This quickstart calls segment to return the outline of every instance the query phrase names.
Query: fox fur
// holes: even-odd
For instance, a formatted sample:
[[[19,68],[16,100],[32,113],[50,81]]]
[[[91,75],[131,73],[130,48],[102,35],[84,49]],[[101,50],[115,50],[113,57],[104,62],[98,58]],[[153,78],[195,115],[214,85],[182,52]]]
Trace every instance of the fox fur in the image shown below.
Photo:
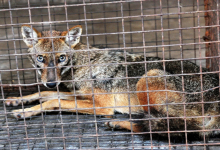
[[[154,132],[167,131],[169,126],[169,131],[177,131],[194,130],[191,132],[198,132],[200,136],[207,135],[218,134],[220,125],[219,110],[219,104],[218,100],[219,96],[219,82],[218,75],[213,73],[207,73],[206,68],[201,68],[195,64],[189,61],[182,61],[166,60],[156,57],[144,57],[143,55],[133,54],[122,51],[109,51],[88,46],[80,42],[80,36],[82,32],[82,28],[80,25],[72,27],[67,31],[46,31],[40,32],[28,25],[22,25],[21,31],[24,41],[28,47],[29,57],[31,63],[38,71],[41,76],[42,83],[49,88],[54,88],[62,82],[71,92],[58,92],[54,91],[40,92],[34,94],[21,97],[8,97],[6,105],[16,106],[20,104],[34,101],[40,99],[44,101],[42,105],[37,105],[30,108],[14,110],[12,112],[13,116],[17,118],[27,118],[39,114],[43,111],[48,111],[58,109],[65,111],[101,115],[114,115],[115,112],[126,114],[131,114],[133,121],[117,121],[113,120],[105,124],[108,126],[114,128],[131,130],[135,132],[150,131]]]

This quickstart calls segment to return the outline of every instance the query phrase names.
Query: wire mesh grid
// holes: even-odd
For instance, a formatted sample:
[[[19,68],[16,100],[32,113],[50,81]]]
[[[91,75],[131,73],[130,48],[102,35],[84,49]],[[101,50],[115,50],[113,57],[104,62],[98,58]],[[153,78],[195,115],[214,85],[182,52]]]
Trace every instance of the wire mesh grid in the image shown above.
[[[208,83],[198,82],[199,92],[192,89],[191,94],[199,97],[200,101],[192,101],[190,104],[183,100],[187,97],[187,87],[184,83],[188,75],[198,75],[201,82],[206,74],[212,75],[219,73],[219,65],[213,65],[214,60],[218,62],[219,20],[219,12],[218,1],[212,0],[207,1],[197,0],[149,0],[145,1],[137,0],[124,1],[92,0],[66,0],[62,1],[52,0],[43,1],[27,0],[16,1],[12,0],[0,0],[0,31],[1,35],[0,40],[0,68],[1,89],[0,118],[0,149],[116,149],[219,149],[218,116],[214,113],[207,114],[207,109],[204,105],[214,105],[213,111],[219,112],[218,107],[218,98],[207,102],[203,93],[209,91],[218,91],[219,86],[218,77],[212,80],[217,81],[213,87],[205,88]],[[83,31],[79,41],[85,44],[85,49],[76,51],[83,52],[89,52],[87,56],[89,63],[85,64],[71,64],[70,68],[73,77],[58,82],[64,83],[69,82],[74,85],[80,82],[91,83],[91,99],[93,103],[93,108],[77,108],[76,112],[63,112],[61,95],[63,91],[71,90],[72,101],[76,102],[78,107],[77,97],[86,97],[85,93],[77,93],[78,87],[67,88],[62,84],[53,89],[58,96],[59,107],[52,110],[43,110],[43,101],[36,102],[26,105],[27,102],[24,97],[19,106],[7,106],[7,97],[23,97],[37,92],[40,99],[52,99],[47,95],[43,95],[41,91],[52,91],[44,86],[41,78],[43,69],[53,69],[54,66],[45,66],[40,71],[35,60],[31,63],[27,57],[30,53],[39,55],[37,48],[33,46],[34,51],[30,52],[23,40],[21,28],[24,24],[29,25],[31,31],[48,31],[52,34],[52,30],[61,31],[69,31],[73,26],[81,25]],[[180,73],[164,74],[164,78],[180,77],[181,85],[181,90],[173,92],[183,94],[182,99],[179,103],[165,103],[166,110],[164,116],[156,115],[149,117],[155,110],[150,108],[155,105],[159,107],[158,103],[152,104],[147,96],[143,107],[149,110],[143,113],[133,112],[131,100],[133,92],[136,94],[140,92],[130,90],[132,79],[139,81],[142,75],[148,73],[147,64],[148,58],[161,58],[156,60],[151,60],[151,63],[161,63],[164,73],[169,62],[180,63]],[[128,105],[113,106],[95,105],[97,95],[116,95],[127,94]],[[94,66],[99,66],[100,71],[102,68],[111,69],[107,66],[117,66],[124,66],[125,77],[111,76],[106,80],[93,76]],[[121,57],[125,58],[124,62],[110,61],[93,64],[92,51],[109,52],[113,57],[114,52],[120,52]],[[95,82],[99,81],[107,85],[115,80],[124,80],[126,91],[105,91],[97,94]],[[12,110],[29,108],[40,104],[40,114],[29,118],[17,119],[13,116]],[[63,35],[49,36],[43,37],[36,37],[40,40],[52,39],[51,51],[47,52],[42,50],[42,55],[51,54],[54,59],[57,52],[55,40],[65,38]],[[131,126],[131,131],[124,129],[113,129],[106,126],[106,122],[128,121]],[[183,71],[183,59],[197,64],[199,72],[187,73]],[[75,76],[77,67],[88,67],[89,78],[80,80]],[[200,116],[187,116],[186,107],[194,104],[199,106]],[[137,76],[129,76],[129,72],[138,72],[129,68],[132,63],[136,66],[141,63],[146,67],[142,68],[144,73]],[[188,127],[189,118],[202,118],[201,130]],[[170,106],[180,107],[184,109],[182,116],[169,116]],[[144,60],[140,62],[130,62],[126,52],[144,56]],[[154,130],[153,120],[158,120],[165,120],[166,130]],[[149,124],[149,128],[140,132],[133,132],[132,123],[138,123],[142,124],[141,128],[145,128],[145,124]],[[107,114],[99,114],[99,110],[94,107],[110,109],[114,107],[115,113],[112,117]],[[184,127],[175,129],[172,128],[173,123],[181,117]],[[205,18],[213,12],[215,15],[213,19],[217,21],[213,24]],[[155,91],[165,91],[166,101],[169,97],[169,89],[163,88]],[[207,121],[217,120],[214,126],[206,128]],[[93,110],[93,114],[81,113],[80,110]],[[213,29],[215,39],[208,33],[207,29]],[[35,41],[33,32],[28,37],[32,43]],[[148,80],[146,80],[146,92],[156,92],[149,90]],[[165,87],[169,87],[169,80],[164,80]],[[212,46],[217,49],[217,53],[211,53]],[[57,79],[59,75],[55,69],[53,73]],[[210,136],[205,136],[208,131],[215,133]],[[128,112],[119,112],[124,108],[128,108]],[[108,96],[101,101],[108,103]],[[73,51],[70,45],[66,52]],[[113,85],[117,89],[122,85]],[[136,104],[135,108],[139,108],[141,104]],[[75,106],[67,110],[76,110]],[[70,39],[70,31],[66,36]],[[210,69],[206,73],[203,68]],[[90,44],[96,48],[91,49]],[[73,58],[69,58],[72,63]],[[16,102],[14,98],[11,102]]]

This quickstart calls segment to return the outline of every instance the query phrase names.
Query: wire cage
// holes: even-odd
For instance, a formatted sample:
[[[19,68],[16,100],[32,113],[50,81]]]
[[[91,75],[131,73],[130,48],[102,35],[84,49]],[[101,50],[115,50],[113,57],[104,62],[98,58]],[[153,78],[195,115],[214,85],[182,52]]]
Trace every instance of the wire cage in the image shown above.
[[[1,90],[0,117],[0,149],[117,149],[219,149],[220,141],[217,135],[197,137],[198,135],[191,135],[192,130],[188,130],[186,127],[180,131],[171,131],[168,126],[166,131],[153,131],[149,130],[141,132],[135,132],[121,129],[117,130],[106,127],[105,123],[114,120],[136,122],[132,117],[131,112],[126,115],[122,113],[116,113],[110,117],[103,115],[94,114],[90,115],[77,112],[63,112],[61,108],[49,111],[41,110],[39,115],[28,118],[21,119],[17,119],[12,116],[12,111],[16,109],[24,109],[34,106],[38,104],[42,105],[43,101],[36,102],[26,105],[22,100],[20,105],[15,107],[6,105],[6,101],[8,97],[22,97],[29,94],[40,93],[43,91],[50,91],[43,84],[38,73],[38,68],[33,67],[28,59],[28,48],[23,41],[21,30],[21,26],[25,24],[30,25],[31,29],[35,28],[39,31],[67,31],[72,27],[78,25],[82,25],[82,34],[79,40],[87,46],[87,51],[99,51],[100,48],[106,51],[122,51],[126,56],[126,52],[141,55],[148,57],[156,57],[161,58],[160,62],[167,63],[165,60],[181,61],[186,60],[195,63],[200,69],[199,75],[205,74],[201,68],[207,68],[209,74],[219,73],[219,43],[219,4],[218,0],[119,0],[112,1],[108,0],[24,0],[18,1],[14,0],[0,0],[0,31],[1,35],[0,40],[0,81]],[[203,118],[203,126],[206,119],[204,116],[204,106],[202,105],[202,109],[201,116],[195,116]],[[66,89],[62,85],[52,90],[58,92]],[[89,49],[88,44],[98,48],[93,50]],[[214,128],[209,130],[217,133],[220,129]],[[208,130],[204,128],[198,132],[203,133]],[[176,133],[181,133],[181,136],[171,136]],[[109,62],[114,66],[118,62]],[[198,104],[204,104],[203,98]],[[173,120],[167,115],[166,120]],[[218,84],[212,89],[216,89],[220,86]],[[218,99],[211,103],[219,103]],[[96,64],[105,67],[105,64]],[[160,133],[167,134],[161,137]],[[123,92],[129,94],[129,90]],[[140,118],[143,120],[149,119],[147,118]],[[186,103],[182,102],[185,108]],[[70,82],[75,82],[73,78]],[[89,79],[84,81],[89,83]],[[201,90],[199,94],[205,92]],[[76,97],[76,92],[72,95]],[[187,118],[184,113],[183,118]],[[95,93],[92,93],[94,98]]]

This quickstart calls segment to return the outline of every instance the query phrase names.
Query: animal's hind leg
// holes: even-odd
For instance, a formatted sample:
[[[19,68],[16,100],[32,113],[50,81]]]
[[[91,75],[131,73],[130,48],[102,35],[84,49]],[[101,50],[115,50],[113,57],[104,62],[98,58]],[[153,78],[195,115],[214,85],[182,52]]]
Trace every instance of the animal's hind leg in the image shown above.
[[[113,121],[109,122],[106,122],[105,125],[111,128],[118,129],[125,129],[130,130],[134,132],[141,132],[142,130],[141,131],[141,126],[136,123],[127,121]]]
[[[166,77],[167,80],[165,81],[165,77],[162,77],[167,73],[162,70],[154,69],[149,71],[148,70],[147,76],[148,78],[145,77],[140,79],[137,84],[137,91],[141,91],[137,94],[140,104],[145,106],[143,106],[144,110],[144,111],[148,112],[148,107],[151,110],[156,109],[158,112],[165,113],[160,111],[164,110],[166,111],[166,104],[182,102],[182,95],[176,92],[170,92],[169,90],[177,91],[175,84],[173,81],[174,80],[179,80],[175,78],[171,80],[168,79],[172,77]],[[150,104],[150,106],[147,106],[148,104],[148,100]],[[143,91],[148,91],[149,89],[149,92],[145,92]],[[166,86],[165,87],[165,82],[166,82]],[[166,90],[168,91],[163,91]],[[146,80],[147,78],[147,82]]]
[[[164,71],[156,69],[148,71],[147,76],[152,78],[147,78],[148,84],[148,89],[147,89],[146,78],[144,78],[144,77],[139,80],[136,86],[137,86],[136,90],[141,92],[137,93],[138,98],[140,105],[146,105],[144,106],[143,107],[145,112],[148,113],[148,97],[149,99],[149,103],[152,104],[160,104],[158,105],[153,105],[149,107],[151,110],[155,109],[159,111],[160,110],[164,111],[164,109],[167,110],[166,109],[165,105],[160,105],[166,103],[166,92],[157,90],[165,90],[165,86],[164,84],[165,82],[164,77],[151,77],[154,76],[162,76],[164,75]],[[142,125],[138,123],[134,122],[124,121],[118,121],[114,122],[108,122],[107,125],[113,128],[121,129],[122,128],[126,129],[131,130],[131,126],[134,132],[138,132],[141,131]],[[151,91],[152,92],[145,92],[148,90],[151,90]],[[169,96],[173,96],[171,93]],[[135,112],[133,115],[139,112]],[[153,92],[152,90],[156,90],[154,91]],[[165,112],[166,115],[166,111]]]

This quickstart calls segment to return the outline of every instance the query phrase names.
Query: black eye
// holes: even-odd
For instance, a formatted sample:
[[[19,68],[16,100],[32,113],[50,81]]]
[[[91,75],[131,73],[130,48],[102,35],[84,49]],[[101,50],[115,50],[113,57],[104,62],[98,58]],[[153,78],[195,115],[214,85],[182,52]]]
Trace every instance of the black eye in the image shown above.
[[[59,58],[59,62],[64,62],[66,60],[66,56],[65,55],[61,55]]]
[[[44,61],[44,59],[42,55],[38,55],[37,57],[37,61],[42,62]]]

